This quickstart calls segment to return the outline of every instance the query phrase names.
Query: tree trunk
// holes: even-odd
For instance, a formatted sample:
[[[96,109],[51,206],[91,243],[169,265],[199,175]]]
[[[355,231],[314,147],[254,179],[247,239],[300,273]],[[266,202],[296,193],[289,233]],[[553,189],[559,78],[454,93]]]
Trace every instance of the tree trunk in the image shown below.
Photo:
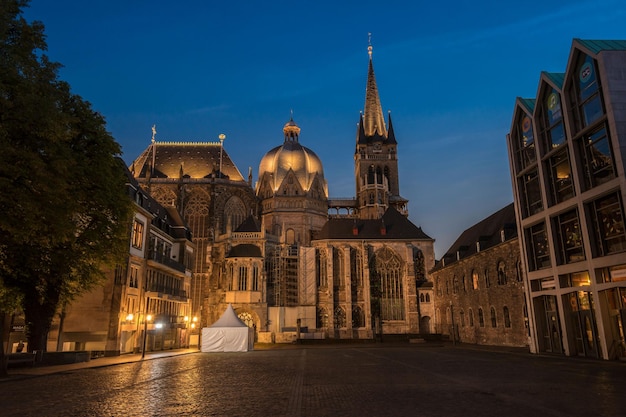
[[[10,327],[9,329],[7,323],[7,317],[11,317],[4,312],[0,312],[0,350],[0,378],[8,376],[7,368],[8,364],[8,358],[5,354],[5,342],[8,347]]]
[[[39,294],[27,294],[24,298],[24,312],[26,324],[26,335],[28,342],[28,352],[39,351],[47,351],[47,340],[51,325],[53,319],[58,305],[59,295],[55,289],[50,289],[44,298],[40,297]]]

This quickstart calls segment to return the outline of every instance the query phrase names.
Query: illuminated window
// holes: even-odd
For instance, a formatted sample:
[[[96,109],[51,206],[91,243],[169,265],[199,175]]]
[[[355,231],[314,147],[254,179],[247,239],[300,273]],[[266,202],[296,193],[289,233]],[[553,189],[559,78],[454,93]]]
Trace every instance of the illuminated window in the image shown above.
[[[474,269],[472,272],[472,285],[474,290],[480,289],[479,288],[479,276],[478,271]]]
[[[563,112],[560,93],[557,89],[551,88],[546,84],[547,87],[540,100],[538,100],[540,117],[541,129],[540,133],[543,145],[543,153],[547,153],[554,149],[565,142],[565,132],[563,124]]]
[[[144,224],[141,222],[135,219],[133,223],[133,227],[132,234],[131,243],[133,247],[138,249],[142,249],[144,236]]]
[[[615,192],[592,202],[587,206],[594,226],[595,234],[594,245],[591,246],[595,256],[605,256],[609,254],[621,252],[626,250],[626,234],[624,226],[624,214],[623,207],[619,193]]]
[[[604,115],[601,91],[597,74],[596,62],[592,57],[580,54],[575,66],[571,66],[576,69],[576,76],[572,78],[573,82],[570,84],[569,93],[570,99],[573,105],[573,111],[572,113],[576,129],[581,130],[590,125]]]
[[[538,270],[544,268],[550,267],[551,264],[547,236],[545,227],[545,223],[540,223],[527,229],[526,231],[528,246],[528,263],[530,271]]]
[[[585,189],[590,189],[606,182],[616,177],[615,165],[613,161],[612,151],[610,141],[607,132],[606,126],[602,125],[600,128],[588,134],[583,135],[577,142],[579,153],[582,159],[582,166]]]
[[[563,150],[552,156],[546,162],[549,178],[550,200],[551,204],[556,204],[566,200],[574,196],[574,189],[571,171],[567,149],[563,149]]]
[[[557,216],[554,220],[556,231],[555,245],[559,256],[559,263],[566,264],[584,260],[583,242],[580,227],[577,211],[574,210]]]
[[[521,171],[533,164],[536,160],[535,144],[532,117],[520,111],[514,127],[512,134],[513,145],[515,148],[517,163],[517,170]]]

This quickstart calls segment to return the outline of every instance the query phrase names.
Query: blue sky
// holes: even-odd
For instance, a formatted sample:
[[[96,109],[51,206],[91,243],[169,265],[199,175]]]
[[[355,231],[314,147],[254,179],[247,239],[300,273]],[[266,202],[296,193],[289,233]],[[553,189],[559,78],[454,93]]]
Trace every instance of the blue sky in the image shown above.
[[[391,112],[398,144],[401,194],[410,200],[409,218],[435,240],[436,257],[441,257],[462,231],[513,201],[506,146],[516,96],[535,97],[541,71],[564,72],[573,39],[626,39],[626,3],[622,0],[541,1],[531,0],[523,2],[481,1],[416,2],[412,1],[253,1],[69,0],[32,0],[24,15],[29,20],[41,20],[46,28],[49,58],[64,65],[59,76],[106,118],[108,129],[122,146],[125,160],[129,163],[150,144],[151,126],[156,123],[158,141],[216,141],[219,134],[226,133],[225,149],[245,176],[251,166],[256,182],[261,156],[283,141],[282,127],[289,120],[291,109],[301,130],[300,142],[317,153],[322,160],[331,197],[352,197],[355,193],[353,158],[357,120],[364,104],[368,57],[368,33],[372,33],[374,66],[383,110]]]

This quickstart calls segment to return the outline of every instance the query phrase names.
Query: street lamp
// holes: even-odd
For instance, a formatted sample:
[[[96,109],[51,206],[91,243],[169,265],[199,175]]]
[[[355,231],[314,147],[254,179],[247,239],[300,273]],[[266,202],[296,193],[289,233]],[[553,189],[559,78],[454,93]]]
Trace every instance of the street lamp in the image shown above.
[[[220,143],[220,160],[219,173],[219,177],[222,178],[222,161],[223,147],[223,143],[226,137],[226,135],[222,133],[218,136]]]
[[[146,314],[144,318],[144,328],[143,337],[142,350],[142,354],[141,359],[144,359],[146,350],[147,330],[148,321],[152,321],[152,317],[150,314]]]

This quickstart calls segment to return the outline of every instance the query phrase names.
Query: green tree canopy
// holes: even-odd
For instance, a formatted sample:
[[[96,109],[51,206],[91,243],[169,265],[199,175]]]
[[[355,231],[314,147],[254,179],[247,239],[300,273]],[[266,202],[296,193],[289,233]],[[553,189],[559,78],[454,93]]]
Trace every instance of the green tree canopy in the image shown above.
[[[120,259],[128,249],[128,222],[131,206],[125,190],[124,166],[119,159],[120,147],[106,130],[104,118],[92,109],[90,104],[71,92],[69,84],[58,79],[59,64],[50,61],[44,53],[46,46],[43,23],[27,22],[21,15],[22,9],[28,5],[28,0],[0,0],[0,285],[20,293],[27,325],[29,349],[45,349],[47,334],[58,305],[89,289],[101,280],[103,267]]]

